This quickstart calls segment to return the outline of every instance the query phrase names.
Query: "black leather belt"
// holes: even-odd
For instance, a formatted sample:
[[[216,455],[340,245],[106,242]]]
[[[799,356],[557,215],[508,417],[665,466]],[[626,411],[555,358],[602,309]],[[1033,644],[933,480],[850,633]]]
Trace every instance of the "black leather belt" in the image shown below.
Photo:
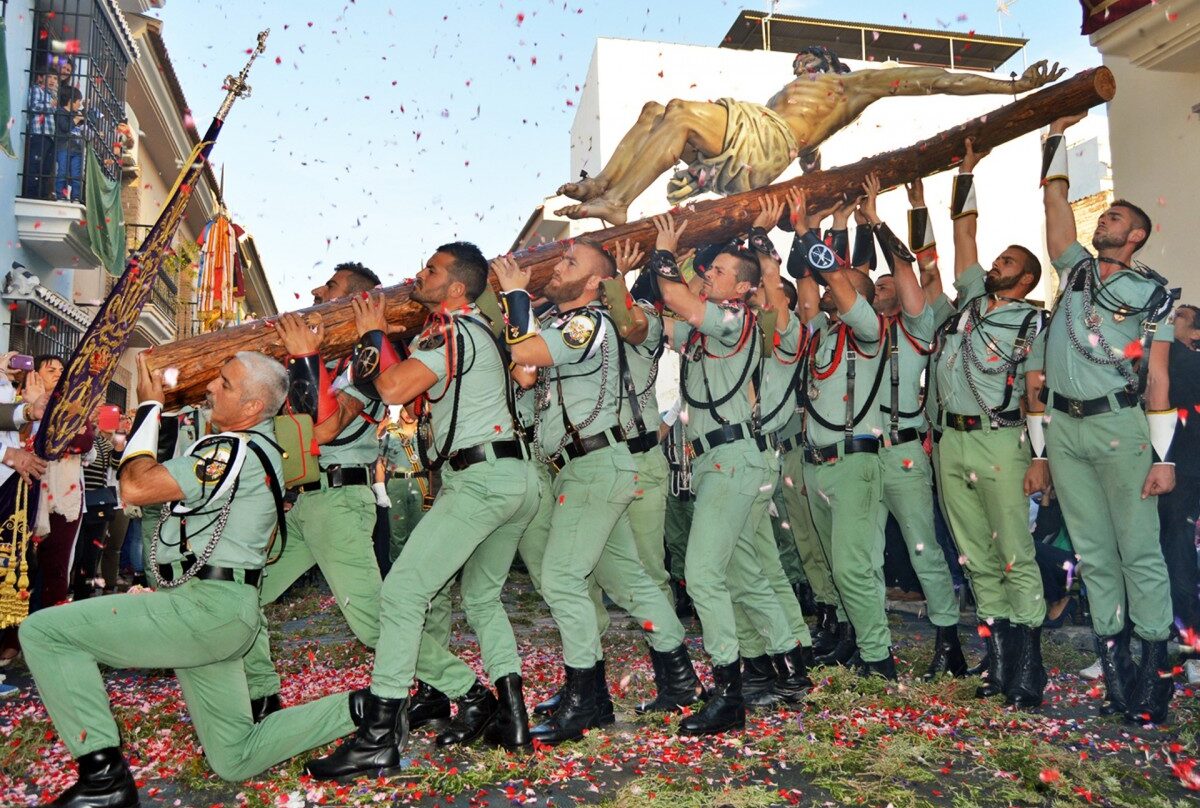
[[[609,446],[625,443],[624,431],[619,427],[613,427],[597,434],[581,438],[568,444],[560,453],[552,458],[551,462],[556,468],[560,469],[568,462]]]
[[[236,582],[242,583],[257,588],[262,576],[262,569],[240,569],[214,566],[205,564],[200,567],[194,575],[194,579]],[[158,567],[159,579],[165,581],[175,581],[175,564],[160,564]],[[182,570],[180,576],[187,574],[195,563],[196,559],[192,557],[176,563],[181,565]],[[242,580],[237,581],[240,573]]]
[[[781,453],[787,453],[797,448],[803,446],[802,435],[796,435],[786,438],[778,438],[777,432],[774,441],[776,446]]]
[[[426,473],[422,471],[410,471],[406,472],[394,471],[389,475],[389,479],[411,479],[423,477]]]
[[[300,486],[296,489],[301,492],[307,492],[319,490],[323,488],[337,488],[360,485],[370,485],[372,481],[368,469],[358,466],[344,467],[340,465],[332,465],[321,470],[322,474],[325,478],[325,486],[320,479]]]
[[[966,415],[948,412],[942,412],[942,426],[961,432],[968,432],[982,429],[986,426],[990,426],[990,420],[981,415]],[[1019,424],[1023,423],[1021,411],[1017,408],[1003,413],[999,413],[997,417],[1010,421],[1015,421]]]
[[[714,448],[740,440],[753,437],[756,444],[760,451],[764,451],[770,446],[770,442],[766,436],[762,435],[755,436],[751,435],[749,428],[741,424],[731,424],[709,432],[697,439],[690,441],[694,457],[698,457],[706,451]]]
[[[906,428],[898,431],[892,443],[895,446],[913,441],[923,441],[924,437],[923,433],[916,428]]]
[[[1118,391],[1110,396],[1105,396],[1087,400],[1074,399],[1055,393],[1050,393],[1047,389],[1043,388],[1038,398],[1044,403],[1048,403],[1053,409],[1065,413],[1074,418],[1082,418],[1114,411],[1138,405],[1138,399],[1137,395],[1127,390]],[[1117,405],[1114,409],[1113,403]]]
[[[640,454],[649,451],[650,449],[658,446],[658,441],[657,434],[648,431],[647,433],[630,439],[626,442],[629,450],[632,454]]]
[[[496,459],[524,459],[525,455],[521,443],[516,440],[503,440],[460,449],[449,456],[447,462],[451,469],[455,471],[461,471],[471,466],[489,459],[487,448],[490,446],[492,450],[491,455]]]
[[[841,455],[846,455],[858,453],[867,453],[878,454],[881,442],[875,438],[853,438],[843,442],[823,447],[804,447],[804,460],[811,464],[822,464],[836,459]]]

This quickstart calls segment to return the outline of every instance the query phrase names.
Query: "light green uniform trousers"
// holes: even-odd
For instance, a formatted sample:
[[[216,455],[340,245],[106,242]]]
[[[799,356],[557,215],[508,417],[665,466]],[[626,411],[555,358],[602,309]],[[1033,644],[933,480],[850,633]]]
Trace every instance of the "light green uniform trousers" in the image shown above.
[[[406,698],[418,671],[424,680],[456,699],[476,681],[473,671],[447,649],[447,644],[424,631],[430,605],[462,569],[462,607],[467,620],[478,638],[485,668],[492,682],[521,670],[514,634],[500,598],[521,534],[537,512],[541,494],[533,462],[516,459],[490,459],[458,471],[442,470],[442,487],[433,506],[417,526],[383,584],[380,597],[381,634],[373,669],[371,691],[382,698]]]
[[[913,441],[894,447],[881,447],[880,455],[885,510],[881,514],[879,529],[883,534],[889,512],[896,518],[906,545],[911,563],[923,590],[931,623],[939,627],[955,626],[959,620],[958,602],[945,556],[936,538],[933,515],[932,464],[919,441]]]
[[[735,598],[746,608],[765,614],[779,613],[779,600],[759,580],[748,583],[737,572],[758,566],[755,538],[766,512],[778,468],[772,466],[753,441],[743,439],[708,450],[693,461],[693,487],[696,497],[685,562],[685,581],[702,625],[704,644],[714,665],[728,665],[739,660],[740,652],[734,604]],[[786,621],[777,621],[776,625],[786,625]]]
[[[668,467],[666,457],[657,445],[646,451],[633,456],[637,466],[637,486],[635,499],[630,504],[628,510],[630,525],[634,535],[637,554],[648,576],[662,592],[673,607],[674,599],[669,583],[670,577],[665,565],[665,548],[664,537],[666,510]]]
[[[621,608],[631,614],[646,630],[651,648],[664,652],[673,650],[683,643],[684,631],[667,597],[650,578],[639,557],[627,510],[638,488],[634,459],[623,445],[598,450],[567,463],[554,478],[549,532],[540,563],[540,590],[561,632],[565,665],[575,668],[590,668],[602,659],[600,607],[589,593],[589,576]],[[522,553],[528,566],[532,556]]]
[[[670,555],[670,579],[684,582],[686,550],[694,512],[694,499],[690,494],[685,501],[668,493],[666,497],[665,532],[665,546]]]
[[[393,477],[387,481],[386,488],[391,504],[389,511],[389,558],[394,563],[399,557],[410,535],[424,515],[424,494],[415,478]],[[457,661],[457,657],[439,657],[441,664],[428,667],[424,663],[434,663],[433,659],[424,655],[418,659],[417,677],[453,698],[463,695],[474,684],[475,678],[465,679],[461,668],[449,660]],[[448,649],[451,630],[452,611],[451,598],[452,581],[436,595],[431,603],[423,632],[422,642]]]
[[[1141,490],[1152,463],[1147,417],[1136,407],[1079,419],[1048,408],[1046,430],[1047,452],[1056,489],[1090,600],[1093,626],[1099,636],[1112,636],[1122,631],[1128,615],[1139,637],[1151,641],[1166,640],[1173,617],[1167,571],[1159,541],[1158,497],[1141,498]]]
[[[782,483],[778,483],[772,499],[777,515],[770,518],[772,531],[776,541],[779,558],[789,582],[794,585],[805,582],[806,578],[797,548],[790,527],[790,515],[782,491]]]
[[[781,492],[787,509],[789,525],[805,576],[813,590],[815,599],[820,603],[836,606],[840,622],[847,619],[841,600],[833,581],[828,548],[824,546],[813,522],[810,503],[805,491],[803,450],[797,448],[783,454],[781,458]]]
[[[394,562],[399,556],[408,538],[425,513],[423,506],[424,496],[417,480],[413,478],[393,477],[386,481],[386,491],[391,504],[388,517],[389,531],[389,559]]]
[[[946,516],[976,600],[978,620],[1005,619],[1022,626],[1035,627],[1042,625],[1046,608],[1029,523],[1029,502],[1023,491],[1023,479],[1032,457],[1020,427],[966,431],[945,429],[938,446],[939,491]]]
[[[783,568],[770,516],[765,513],[753,537],[756,564],[754,569],[748,569],[737,563],[737,552],[730,571],[730,589],[734,594],[734,609],[740,653],[745,659],[770,654],[786,653],[799,644],[807,647],[812,645],[811,635],[798,601]],[[764,614],[755,611],[753,599],[747,607],[743,593],[762,587],[766,584],[780,607],[777,612]],[[779,622],[781,615],[783,619],[782,627]]]
[[[111,713],[99,665],[115,668],[174,668],[193,724],[209,764],[217,775],[232,782],[247,779],[289,758],[354,731],[346,692],[273,713],[257,725],[251,719],[250,700],[242,660],[260,629],[259,595],[252,586],[231,582],[193,580],[175,589],[146,594],[114,595],[90,599],[36,612],[25,620],[19,630],[23,651],[40,695],[60,735],[73,757],[120,745],[120,734]]]
[[[376,511],[374,496],[368,486],[356,485],[302,493],[286,516],[288,542],[278,561],[265,568],[261,592],[261,605],[273,603],[303,574],[315,564],[320,568],[342,613],[355,636],[365,645],[374,648],[379,638],[380,571],[374,554],[373,539]],[[268,627],[264,618],[261,633],[244,660],[252,699],[279,693],[280,680],[270,656]]]
[[[890,654],[891,637],[885,614],[885,591],[883,573],[884,537],[880,513],[883,509],[881,467],[877,454],[863,452],[846,455],[833,462],[805,465],[805,479],[813,522],[830,559],[833,580],[844,607],[846,617],[855,629],[860,655],[865,662],[878,662]]]

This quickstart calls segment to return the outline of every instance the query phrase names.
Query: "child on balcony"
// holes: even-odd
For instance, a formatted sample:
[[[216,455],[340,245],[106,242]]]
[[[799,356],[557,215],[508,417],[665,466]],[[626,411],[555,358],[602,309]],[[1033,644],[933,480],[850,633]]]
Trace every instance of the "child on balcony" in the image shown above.
[[[69,86],[64,88],[60,98],[63,105],[57,112],[56,164],[57,168],[57,199],[81,202],[84,148],[86,133],[86,115],[82,108],[82,94],[78,88]]]

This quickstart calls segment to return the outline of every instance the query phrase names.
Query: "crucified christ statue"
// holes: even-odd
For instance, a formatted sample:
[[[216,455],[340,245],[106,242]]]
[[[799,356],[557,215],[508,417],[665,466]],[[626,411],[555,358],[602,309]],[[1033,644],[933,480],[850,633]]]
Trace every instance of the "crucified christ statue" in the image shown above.
[[[819,168],[819,144],[854,120],[873,102],[890,96],[937,95],[1015,94],[1031,91],[1062,76],[1066,69],[1040,60],[1011,81],[929,67],[905,67],[851,71],[827,48],[815,46],[803,50],[794,61],[794,78],[764,105],[724,98],[711,103],[674,99],[664,105],[651,101],[644,106],[638,120],[620,142],[611,159],[599,174],[562,185],[557,192],[581,202],[555,211],[572,219],[598,217],[612,224],[626,223],[628,205],[664,172],[683,160],[688,166],[677,170],[668,184],[668,199],[673,205],[707,190],[728,196],[772,183],[797,157],[806,171]]]

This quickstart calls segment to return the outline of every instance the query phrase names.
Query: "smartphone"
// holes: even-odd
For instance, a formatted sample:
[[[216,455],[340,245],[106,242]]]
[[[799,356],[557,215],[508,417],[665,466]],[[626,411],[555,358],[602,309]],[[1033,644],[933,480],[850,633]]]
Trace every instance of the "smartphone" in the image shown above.
[[[116,430],[120,424],[121,414],[121,409],[117,405],[109,404],[99,406],[98,415],[98,426],[101,431],[106,432],[112,432]]]
[[[30,371],[34,370],[34,361],[33,356],[16,354],[9,359],[9,366],[11,370]]]

